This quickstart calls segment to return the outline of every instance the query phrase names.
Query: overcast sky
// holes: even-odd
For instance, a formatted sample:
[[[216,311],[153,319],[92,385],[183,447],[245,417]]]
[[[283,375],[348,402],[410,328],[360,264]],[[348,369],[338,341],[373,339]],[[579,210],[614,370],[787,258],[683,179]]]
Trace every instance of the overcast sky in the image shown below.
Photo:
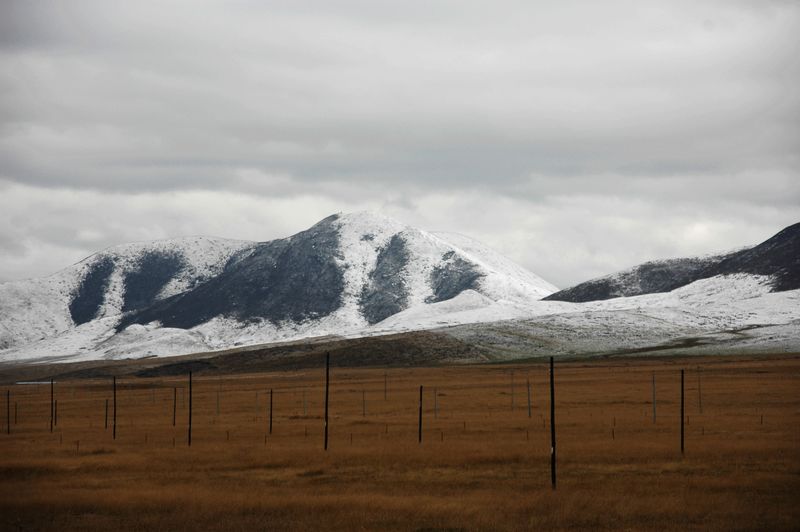
[[[0,281],[49,274],[105,247],[124,242],[200,234],[259,241],[288,236],[337,211],[377,210],[423,229],[456,231],[478,238],[561,288],[651,259],[702,254],[757,243],[800,218],[800,2],[578,2],[354,1],[216,2],[13,1],[0,1]]]

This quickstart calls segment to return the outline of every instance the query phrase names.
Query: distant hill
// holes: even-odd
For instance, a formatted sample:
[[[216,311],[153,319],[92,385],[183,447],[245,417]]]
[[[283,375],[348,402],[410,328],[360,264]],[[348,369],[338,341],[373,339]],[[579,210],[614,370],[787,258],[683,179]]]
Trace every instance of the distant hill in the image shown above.
[[[731,253],[701,258],[687,258],[648,262],[627,270],[585,282],[547,296],[543,300],[552,301],[585,302],[655,293],[668,292],[696,281],[716,276],[742,273],[771,276],[771,284],[774,291],[785,291],[800,288],[800,222],[786,228],[759,245]]]

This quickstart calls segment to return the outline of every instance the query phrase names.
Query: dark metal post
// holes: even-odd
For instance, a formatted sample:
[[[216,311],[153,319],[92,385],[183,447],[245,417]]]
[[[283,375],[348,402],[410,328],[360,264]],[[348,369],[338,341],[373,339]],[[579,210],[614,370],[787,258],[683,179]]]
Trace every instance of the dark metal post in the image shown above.
[[[551,480],[552,488],[556,490],[556,441],[555,418],[555,407],[554,402],[555,398],[554,385],[554,366],[553,357],[550,357],[550,417],[551,439]]]
[[[176,425],[176,416],[177,394],[177,388],[173,386],[173,417],[172,424],[174,428]]]
[[[681,369],[681,391],[680,414],[680,418],[681,422],[680,429],[680,440],[681,454],[684,455],[684,413],[685,409],[684,392],[684,371],[685,370]]]
[[[54,421],[54,382],[51,377],[50,386],[51,395],[50,398],[50,432],[53,433]]]
[[[330,354],[326,352],[325,388],[325,396],[324,419],[324,450],[328,451],[327,450],[328,446],[328,423],[329,401],[329,376],[330,358]]]
[[[117,414],[117,403],[116,382],[116,378],[115,375],[112,379],[113,397],[113,408],[112,431],[112,439],[116,439]]]
[[[424,386],[420,385],[419,392],[419,414],[418,419],[418,443],[422,444],[422,423],[423,401],[423,387]]]
[[[7,435],[11,433],[10,429],[11,425],[10,408],[10,390],[7,390],[7,422]]]
[[[188,421],[188,437],[187,441],[189,446],[191,446],[192,440],[192,403],[193,399],[192,390],[192,373],[190,370],[189,375],[189,398]]]
[[[529,379],[526,380],[527,388],[527,399],[528,413],[528,417],[530,418],[532,417],[531,400],[531,392],[530,383]]]

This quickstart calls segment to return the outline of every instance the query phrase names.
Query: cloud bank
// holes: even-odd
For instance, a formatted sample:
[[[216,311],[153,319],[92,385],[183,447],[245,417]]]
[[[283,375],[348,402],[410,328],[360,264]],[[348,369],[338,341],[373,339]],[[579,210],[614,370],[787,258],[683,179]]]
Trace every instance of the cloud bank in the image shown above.
[[[756,243],[800,218],[800,63],[800,5],[788,2],[603,2],[508,2],[488,4],[440,1],[398,5],[379,2],[42,2],[8,1],[0,7],[0,281],[50,273],[110,244],[192,234],[263,240],[289,235],[336,211],[376,209],[424,229],[457,231],[479,238],[555,284],[563,287],[649,259],[711,252]]]

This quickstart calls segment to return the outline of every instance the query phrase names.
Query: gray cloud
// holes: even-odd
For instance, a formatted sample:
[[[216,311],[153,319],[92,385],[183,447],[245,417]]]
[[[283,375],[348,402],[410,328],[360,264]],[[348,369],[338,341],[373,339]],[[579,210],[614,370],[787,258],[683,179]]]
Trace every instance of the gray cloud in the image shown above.
[[[798,219],[800,200],[800,98],[797,94],[800,8],[791,2],[613,2],[594,5],[566,2],[512,2],[501,4],[438,1],[392,7],[378,2],[239,2],[235,3],[7,2],[0,6],[0,150],[0,280],[53,271],[99,247],[128,240],[199,233],[264,240],[304,228],[332,211],[380,208],[422,228],[456,230],[477,236],[558,285],[566,285],[646,259],[718,250],[755,242]]]

